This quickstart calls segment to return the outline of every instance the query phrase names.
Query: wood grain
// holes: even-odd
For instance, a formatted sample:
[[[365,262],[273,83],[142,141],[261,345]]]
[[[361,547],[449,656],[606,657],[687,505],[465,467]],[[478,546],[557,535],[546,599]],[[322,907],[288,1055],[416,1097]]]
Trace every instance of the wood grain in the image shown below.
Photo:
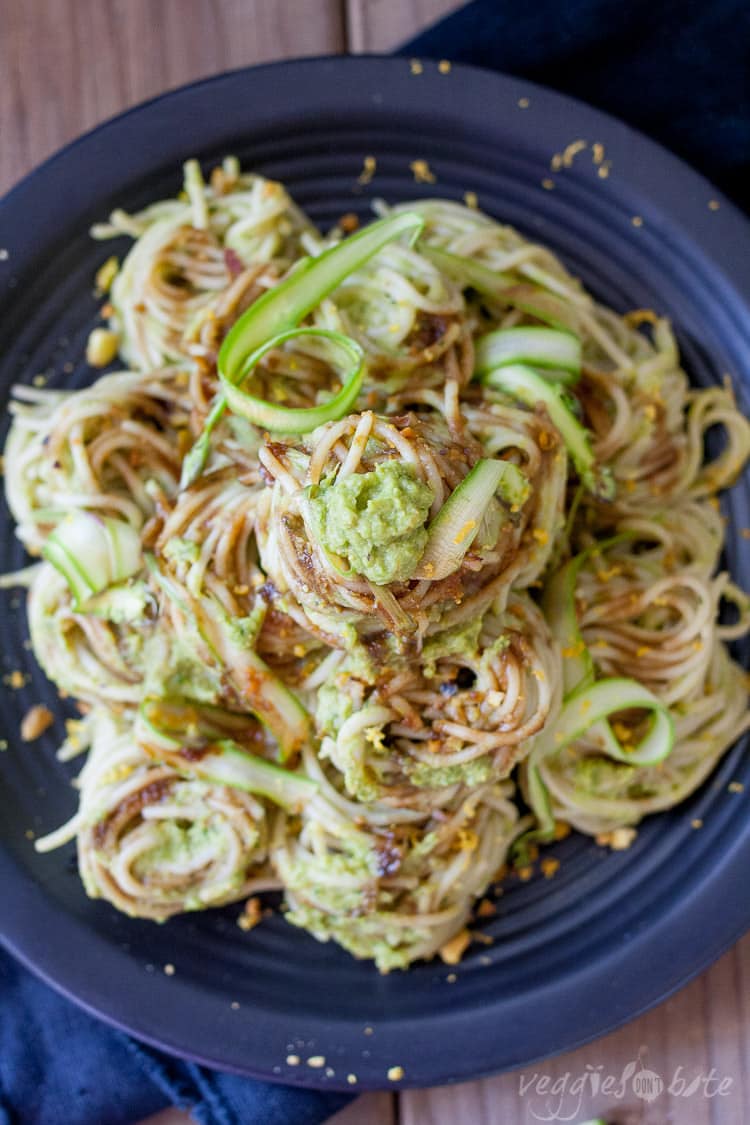
[[[661,1006],[613,1034],[583,1048],[516,1073],[454,1087],[401,1094],[401,1125],[527,1125],[556,1110],[559,1120],[582,1121],[597,1117],[623,1125],[740,1125],[748,1120],[750,1046],[748,1027],[750,1020],[750,940],[746,939],[705,974]],[[560,1099],[538,1091],[534,1075],[550,1077],[549,1086],[569,1075],[568,1086],[588,1072],[619,1077],[630,1062],[640,1071],[640,1061],[661,1077],[667,1089],[650,1104],[637,1097],[630,1087],[625,1097],[592,1093],[590,1080],[582,1097],[570,1092]],[[708,1098],[699,1091],[689,1097],[676,1096],[681,1077],[686,1085],[701,1072],[706,1076],[713,1066],[717,1075],[729,1079],[727,1094]],[[667,1091],[674,1079],[674,1094]]]
[[[228,68],[285,57],[342,51],[345,45],[343,9],[338,0],[314,0],[314,19],[309,0],[111,0],[0,0],[0,49],[3,63],[0,82],[0,193],[63,143],[130,105],[175,86]]]
[[[453,0],[23,0],[0,0],[0,193],[61,144],[131,104],[185,82],[232,67],[281,57],[330,52],[388,50],[459,5]],[[394,1094],[366,1095],[333,1119],[336,1125],[452,1125],[530,1125],[550,1109],[532,1087],[521,1097],[520,1082],[544,1075],[560,1080],[567,1072],[574,1078],[590,1067],[616,1075],[639,1057],[668,1083],[680,1066],[687,1079],[712,1068],[733,1081],[726,1097],[682,1099],[666,1092],[650,1104],[631,1095],[624,1099],[591,1094],[565,1102],[560,1111],[578,1122],[594,1115],[629,1125],[742,1125],[750,1119],[750,995],[750,936],[695,982],[648,1015],[596,1043],[520,1073],[454,1087],[400,1094],[397,1117]],[[149,1120],[149,1125],[187,1125],[189,1117],[171,1109]]]
[[[395,1125],[397,1118],[395,1108],[396,1095],[388,1093],[371,1093],[363,1095],[329,1119],[328,1125]],[[139,1125],[190,1125],[194,1119],[180,1110],[168,1109],[139,1123]],[[295,1125],[292,1121],[288,1125]]]

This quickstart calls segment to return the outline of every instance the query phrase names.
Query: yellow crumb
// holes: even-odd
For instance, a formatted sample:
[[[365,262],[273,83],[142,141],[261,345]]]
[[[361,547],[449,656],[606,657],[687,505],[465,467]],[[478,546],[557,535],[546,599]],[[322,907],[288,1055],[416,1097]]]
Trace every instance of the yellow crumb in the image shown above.
[[[325,1056],[319,1055],[315,1056],[312,1056],[307,1059],[307,1065],[314,1069],[322,1068],[325,1064]]]
[[[740,782],[734,781],[729,783],[728,787],[728,791],[732,793],[738,794],[744,792],[744,784]]]
[[[632,217],[631,221],[633,226],[637,227],[641,227],[643,224],[643,218],[638,215]]]
[[[546,857],[541,861],[540,866],[542,873],[546,879],[552,878],[560,867],[560,861],[554,857]]]
[[[303,644],[297,644],[293,646],[293,655],[298,658],[303,658],[306,654],[306,650]]]
[[[14,670],[9,675],[4,676],[4,682],[13,689],[17,690],[22,688],[26,682],[26,676],[19,670]]]
[[[350,1072],[347,1076],[347,1083],[351,1085],[356,1084],[358,1080],[356,1075]]]
[[[600,178],[604,179],[608,178],[611,167],[611,161],[604,161],[597,169],[597,173]]]
[[[576,155],[587,148],[587,141],[579,139],[567,145],[562,154],[562,163],[565,168],[570,168]]]
[[[245,932],[249,931],[257,925],[261,920],[262,913],[260,900],[256,897],[250,897],[246,902],[243,910],[238,919],[238,926]]]
[[[420,183],[429,183],[431,184],[436,182],[436,176],[431,170],[427,161],[422,159],[418,159],[411,162],[409,166],[414,178],[415,182]]]
[[[164,965],[164,971],[165,975],[169,976],[173,976],[175,973],[175,967],[172,963],[168,963]]]
[[[517,869],[516,873],[519,880],[525,882],[530,880],[533,875],[533,868],[529,865],[525,865]]]
[[[471,209],[478,209],[478,195],[473,191],[468,191],[464,193],[463,199],[466,206]]]
[[[477,526],[477,520],[471,519],[466,521],[456,536],[453,541],[455,545],[460,545],[466,538]]]
[[[289,1054],[286,1058],[287,1065],[291,1066],[295,1066],[299,1065],[301,1060],[299,1056],[295,1054]]]
[[[530,105],[530,99],[527,97],[521,97],[517,103],[519,108],[524,109],[528,108]]]
[[[423,72],[423,65],[420,60],[416,59],[410,59],[410,70],[413,75],[421,75]]]
[[[571,827],[569,823],[562,821],[556,821],[554,827],[554,839],[559,841],[570,835],[571,831]]]
[[[392,1066],[387,1072],[387,1078],[391,1081],[400,1081],[404,1076],[404,1069],[400,1066]]]
[[[562,656],[567,659],[571,659],[579,657],[584,653],[586,646],[582,639],[571,646],[568,646],[562,649]]]
[[[545,529],[537,528],[533,528],[532,535],[535,540],[542,545],[546,545],[549,541],[549,534]]]
[[[596,843],[600,846],[607,846],[616,851],[628,849],[637,837],[637,829],[629,827],[620,827],[608,832],[602,833],[596,836]]]
[[[37,704],[27,712],[21,724],[20,733],[23,741],[32,741],[39,737],[54,722],[54,717],[51,711],[45,705]]]
[[[484,918],[493,917],[496,913],[496,906],[488,899],[486,898],[481,900],[477,908],[476,913],[477,917]]]
[[[703,820],[699,818],[694,818],[691,822],[691,827],[696,830],[703,827]]]
[[[372,180],[377,168],[377,162],[375,157],[371,155],[365,155],[363,163],[363,168],[358,178],[358,183],[362,185],[366,185]]]
[[[540,668],[532,668],[531,671],[533,676],[540,682],[545,682],[546,678],[544,671]]]
[[[478,847],[479,839],[477,833],[469,829],[462,829],[457,833],[457,838],[459,849],[465,851],[473,851]]]
[[[95,367],[104,367],[115,359],[119,345],[119,337],[116,333],[108,329],[98,327],[92,330],[87,341],[86,352],[86,360],[89,365]]]
[[[450,73],[452,67],[450,61],[445,59],[441,59],[438,64],[438,69],[441,74],[446,74]]]
[[[710,199],[708,203],[708,208],[713,211],[717,211],[719,209],[720,205],[719,201],[714,199]]]
[[[541,180],[541,186],[546,190],[553,190],[555,186],[554,180],[548,177]]]
[[[637,648],[635,656],[638,658],[640,658],[648,654],[652,651],[652,646],[648,645],[642,645]]]
[[[128,778],[135,769],[134,765],[122,762],[119,766],[115,766],[102,776],[98,783],[101,786],[115,784]],[[74,746],[74,740],[70,740],[71,748],[75,749],[79,747]]]
[[[364,735],[366,741],[372,745],[375,749],[379,751],[384,749],[384,733],[382,728],[373,726],[365,729]]]
[[[601,165],[604,158],[604,146],[599,142],[594,142],[592,145],[592,160],[595,165]]]
[[[464,928],[440,948],[439,953],[442,960],[445,964],[454,965],[458,964],[471,941],[471,936],[466,928]]]

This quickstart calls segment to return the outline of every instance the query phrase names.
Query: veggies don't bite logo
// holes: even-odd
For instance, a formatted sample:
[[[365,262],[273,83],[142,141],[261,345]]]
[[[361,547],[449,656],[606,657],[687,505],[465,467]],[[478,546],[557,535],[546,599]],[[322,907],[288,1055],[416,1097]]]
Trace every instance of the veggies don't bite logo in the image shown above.
[[[655,1102],[664,1092],[673,1098],[703,1097],[709,1099],[729,1096],[734,1078],[718,1073],[715,1068],[690,1074],[681,1066],[677,1066],[668,1079],[645,1064],[647,1049],[641,1046],[636,1060],[629,1061],[619,1074],[605,1072],[604,1067],[588,1064],[577,1074],[571,1071],[555,1076],[539,1072],[522,1073],[519,1078],[519,1097],[531,1099],[529,1111],[532,1118],[540,1122],[579,1121],[583,1111],[594,1099],[599,1106],[604,1098],[610,1104],[635,1099],[648,1103]]]

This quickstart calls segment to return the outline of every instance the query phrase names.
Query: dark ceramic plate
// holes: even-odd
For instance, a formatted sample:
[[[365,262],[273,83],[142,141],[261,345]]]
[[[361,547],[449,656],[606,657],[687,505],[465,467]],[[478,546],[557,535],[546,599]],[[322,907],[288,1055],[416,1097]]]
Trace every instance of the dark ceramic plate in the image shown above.
[[[0,718],[8,750],[0,756],[0,927],[7,947],[50,983],[90,1010],[152,1043],[216,1066],[297,1084],[347,1088],[346,1075],[357,1074],[360,1088],[386,1086],[390,1066],[404,1067],[404,1086],[447,1083],[519,1066],[599,1036],[660,1000],[714,960],[750,926],[750,827],[745,798],[727,791],[729,780],[741,780],[750,793],[750,758],[737,746],[692,801],[645,824],[631,850],[612,854],[575,835],[555,847],[562,866],[555,878],[508,886],[486,931],[495,943],[473,947],[454,973],[438,962],[382,977],[332,945],[322,945],[276,916],[247,935],[234,924],[238,908],[182,917],[162,926],[121,916],[105,903],[88,901],[77,877],[72,847],[37,857],[28,838],[60,824],[75,809],[70,770],[53,759],[62,721],[37,744],[19,744],[19,721],[30,704],[47,698],[58,714],[63,709],[23,644],[26,634],[22,603],[11,593],[1,598],[4,673],[21,668],[29,677],[26,687],[1,693]],[[117,204],[131,209],[178,190],[180,161],[192,154],[208,162],[234,151],[245,165],[282,181],[323,226],[352,208],[365,216],[372,196],[395,201],[431,193],[459,199],[474,190],[483,209],[552,246],[599,297],[619,309],[653,305],[673,317],[691,377],[704,385],[732,371],[746,402],[750,396],[750,237],[747,223],[707,182],[657,146],[599,112],[528,83],[460,66],[443,75],[431,61],[415,76],[406,60],[371,57],[301,61],[239,71],[182,89],[137,108],[85,136],[46,163],[13,191],[0,209],[0,286],[0,387],[46,372],[52,385],[77,386],[91,377],[79,361],[96,309],[91,294],[93,272],[113,248],[89,242],[87,228]],[[738,530],[750,521],[748,476],[725,501],[730,527],[726,561],[739,581],[750,586],[750,553]],[[558,174],[550,171],[550,157],[579,137],[603,144],[610,175],[599,176],[588,149]],[[3,570],[23,562],[7,513],[0,516]],[[427,188],[414,182],[410,162],[427,160],[437,182]],[[377,174],[366,188],[356,183],[366,155],[376,156]],[[306,1067],[307,1057],[323,1055],[325,1068]]]

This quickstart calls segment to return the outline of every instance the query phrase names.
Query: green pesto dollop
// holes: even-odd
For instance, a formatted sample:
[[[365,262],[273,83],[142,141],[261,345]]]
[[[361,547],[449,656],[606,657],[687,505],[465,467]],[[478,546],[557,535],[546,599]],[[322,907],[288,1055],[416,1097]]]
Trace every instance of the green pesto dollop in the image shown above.
[[[411,577],[424,550],[427,538],[425,523],[434,497],[433,489],[420,479],[412,466],[395,461],[382,462],[371,472],[350,475],[343,480],[322,483],[310,502],[315,534],[324,547],[347,560],[352,570],[378,585],[404,581]]]

